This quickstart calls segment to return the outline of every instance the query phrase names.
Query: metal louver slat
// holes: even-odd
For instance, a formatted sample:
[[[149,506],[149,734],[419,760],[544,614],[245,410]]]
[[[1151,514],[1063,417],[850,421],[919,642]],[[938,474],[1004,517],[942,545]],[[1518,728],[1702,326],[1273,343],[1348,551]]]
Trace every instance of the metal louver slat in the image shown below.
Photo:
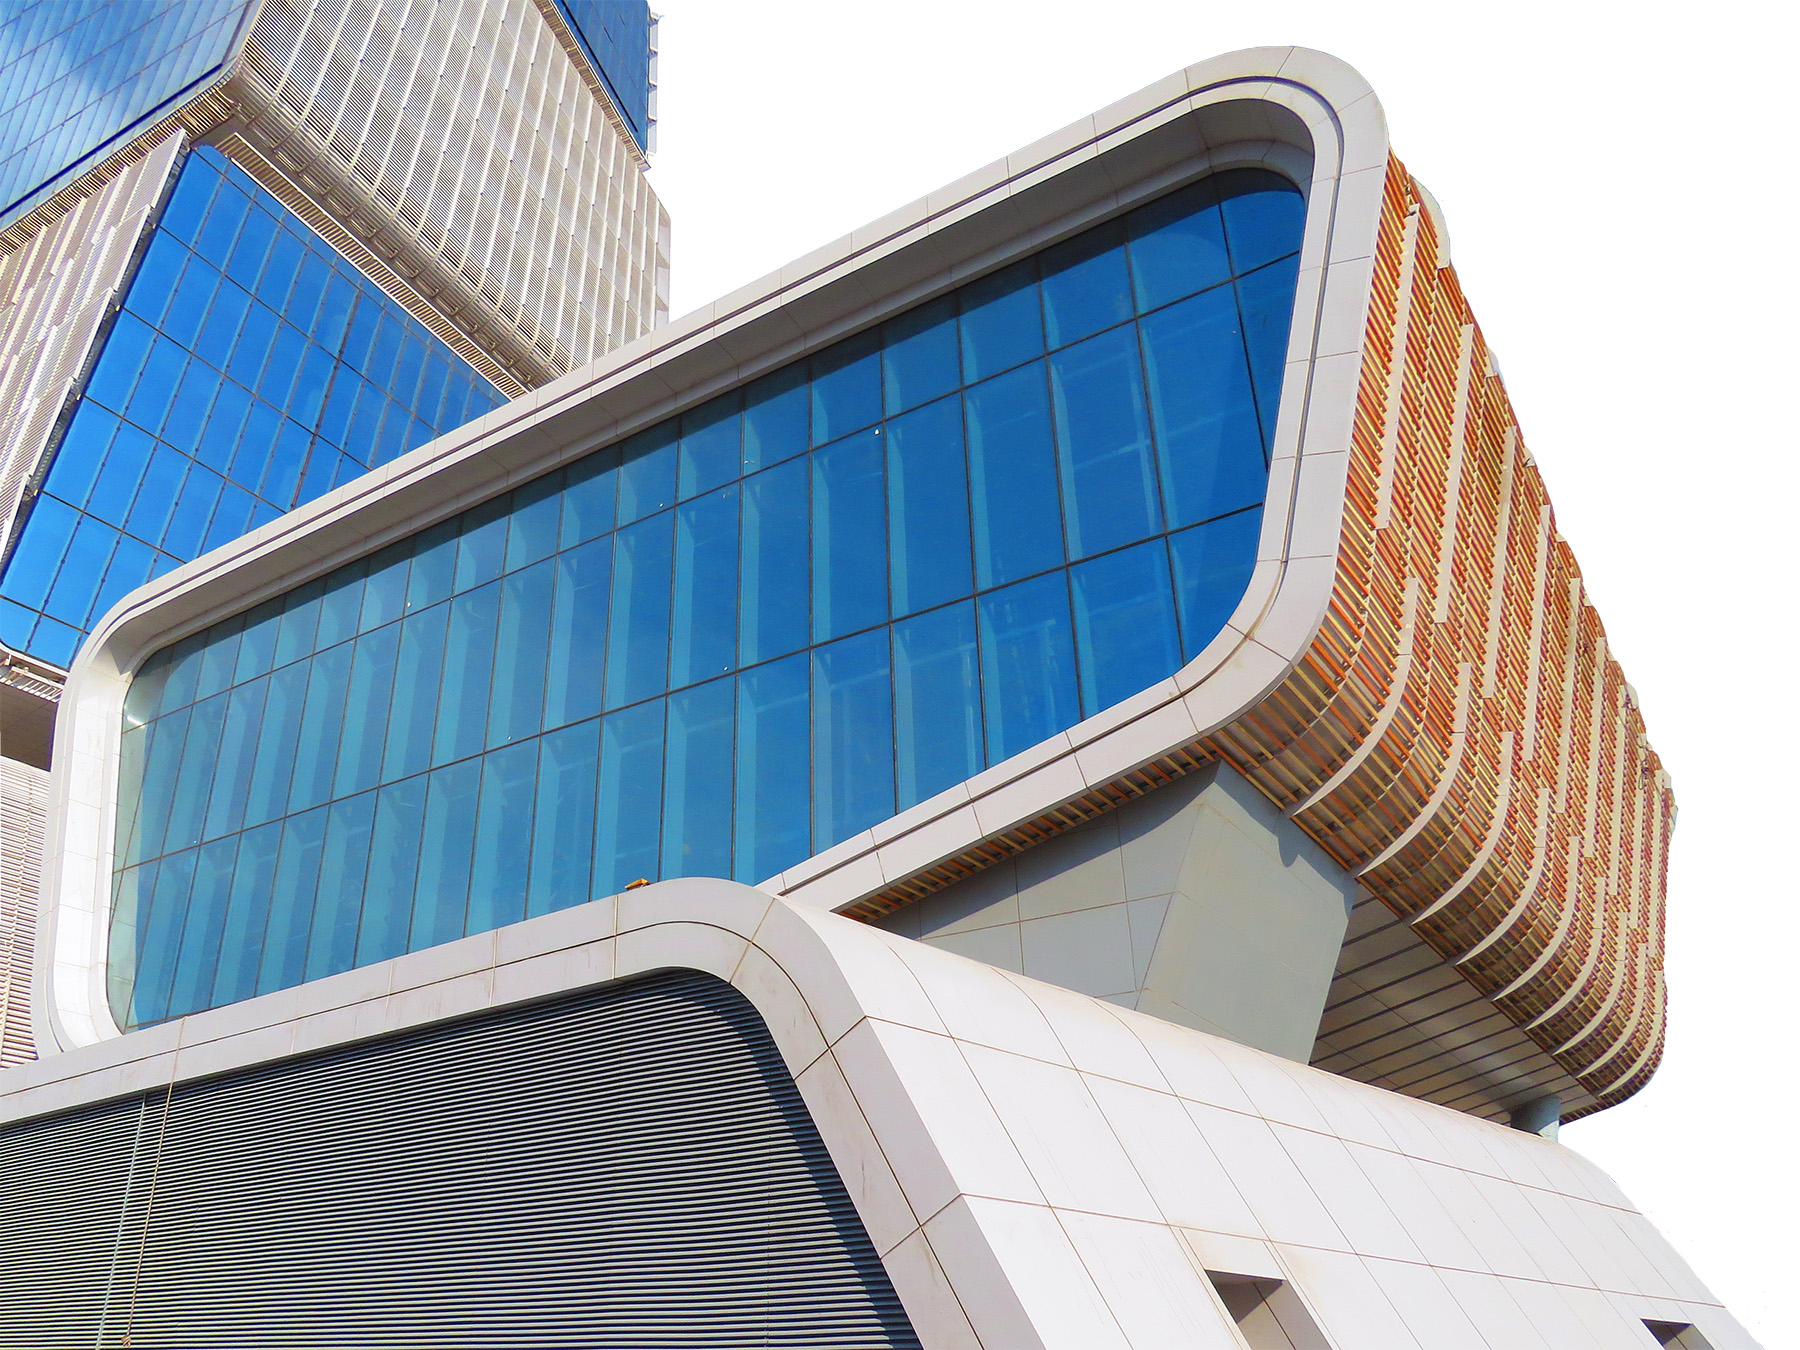
[[[765,1026],[737,991],[708,976],[680,972],[278,1062],[0,1133],[0,1345],[125,1345],[189,1348],[553,1347],[917,1346],[905,1315]]]

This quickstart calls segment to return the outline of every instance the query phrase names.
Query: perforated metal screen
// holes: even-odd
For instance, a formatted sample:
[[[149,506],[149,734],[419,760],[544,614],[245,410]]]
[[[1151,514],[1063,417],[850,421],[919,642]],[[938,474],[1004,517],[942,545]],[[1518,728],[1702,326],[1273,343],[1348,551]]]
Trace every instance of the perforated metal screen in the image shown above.
[[[917,1341],[794,1086],[757,1014],[733,989],[709,977],[684,972],[441,1025],[12,1127],[0,1136],[0,1346],[248,1347],[917,1346]]]

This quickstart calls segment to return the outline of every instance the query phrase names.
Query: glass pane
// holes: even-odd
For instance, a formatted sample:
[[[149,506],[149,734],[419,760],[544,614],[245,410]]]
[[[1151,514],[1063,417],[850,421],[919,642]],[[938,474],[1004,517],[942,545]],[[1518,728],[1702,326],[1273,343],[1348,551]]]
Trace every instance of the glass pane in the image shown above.
[[[568,468],[563,508],[561,547],[566,549],[611,530],[615,520],[618,484],[618,455],[616,451],[603,451],[585,458]]]
[[[883,337],[884,402],[889,417],[952,392],[961,383],[954,295],[917,308],[884,326]]]
[[[600,758],[600,721],[590,720],[543,737],[539,760],[527,910],[533,916],[583,903],[590,899],[596,788]]]
[[[1266,445],[1272,446],[1293,306],[1298,257],[1291,257],[1241,279],[1237,284],[1245,337]]]
[[[1254,567],[1261,525],[1261,510],[1250,510],[1171,535],[1169,543],[1174,564],[1184,660],[1192,660],[1223,628],[1242,597]]]
[[[241,830],[260,736],[269,681],[264,678],[233,689],[228,698],[228,706],[212,779],[206,788],[210,795],[202,837],[211,839]]]
[[[658,879],[662,789],[664,702],[660,700],[615,713],[603,720],[594,855],[593,889],[596,896],[616,894],[636,879]]]
[[[1133,311],[1131,286],[1125,259],[1123,224],[1116,223],[1097,228],[1044,253],[1042,290],[1048,343],[1053,348],[1071,343],[1131,318]]]
[[[803,362],[755,382],[745,389],[743,472],[748,473],[779,463],[809,448],[810,390]]]
[[[903,621],[894,628],[895,733],[898,809],[903,810],[969,778],[983,767],[979,676],[974,606],[966,601]]]
[[[675,495],[677,458],[675,426],[671,423],[656,427],[632,437],[621,446],[622,464],[618,474],[617,513],[621,526],[672,506]]]
[[[178,1016],[212,1006],[213,986],[236,866],[239,840],[235,835],[212,842],[199,850],[193,883],[182,925],[183,938],[167,1010],[169,1016]]]
[[[312,980],[350,969],[354,964],[375,809],[375,794],[367,793],[332,805],[329,809],[306,962],[305,979]]]
[[[377,795],[362,916],[355,959],[357,965],[366,965],[388,959],[407,950],[415,878],[418,870],[428,779],[419,775],[383,788]]]
[[[1071,636],[1067,580],[1059,571],[983,596],[979,604],[983,687],[987,729],[987,761],[996,764],[1044,740],[1080,720]]]
[[[458,596],[450,602],[444,666],[436,719],[433,763],[442,764],[478,753],[484,746],[501,588],[496,582]]]
[[[870,431],[817,452],[813,458],[813,638],[816,643],[886,621],[888,613],[887,570],[879,545],[887,534],[883,444],[879,431]]]
[[[877,335],[871,333],[845,340],[814,359],[812,389],[813,399],[812,422],[813,444],[820,445],[866,427],[879,420],[882,412],[881,377]]]
[[[432,744],[438,716],[439,681],[445,665],[445,645],[450,606],[441,605],[409,615],[400,626],[392,701],[387,713],[388,729],[380,778],[390,780],[421,772],[430,766]]]
[[[239,1001],[255,994],[275,872],[282,834],[281,822],[274,822],[243,834],[237,854],[212,996],[214,1006]]]
[[[1140,209],[1129,218],[1129,250],[1138,310],[1142,313],[1227,281],[1231,273],[1214,184],[1209,178]]]
[[[401,627],[391,624],[359,637],[355,645],[345,703],[343,728],[331,796],[343,797],[373,788],[379,781],[385,741],[393,702],[397,653]]]
[[[733,669],[737,647],[738,489],[735,485],[682,504],[676,512],[673,607],[669,683],[673,688],[709,679]]]
[[[257,985],[258,994],[293,986],[303,978],[328,811],[319,808],[287,819],[282,826],[281,850],[274,876]]]
[[[560,519],[564,476],[559,470],[544,476],[520,488],[513,494],[505,566],[510,571],[525,567],[549,556],[560,547]]]
[[[959,294],[964,380],[977,382],[1044,353],[1044,331],[1036,277],[1036,260],[1028,260],[967,286]]]
[[[1164,543],[1155,540],[1081,564],[1071,571],[1083,715],[1090,716],[1138,692],[1177,669],[1181,663],[1169,560]]]
[[[626,706],[666,690],[672,563],[673,513],[664,513],[619,531],[616,537],[605,701],[609,707]]]
[[[892,700],[887,632],[875,630],[818,649],[814,652],[813,729],[814,754],[814,851],[821,850],[875,824],[894,813]]]
[[[1142,539],[1162,528],[1141,368],[1134,331],[1122,327],[1052,356],[1050,362],[1070,557],[1085,557]]]
[[[1222,288],[1194,297],[1148,318],[1142,325],[1143,346],[1165,498],[1172,528],[1191,524],[1260,503],[1266,490],[1267,472],[1231,288]]]
[[[466,760],[434,771],[428,780],[421,848],[414,890],[409,948],[415,950],[464,936],[482,765],[481,760]]]
[[[773,877],[809,855],[810,758],[809,657],[801,654],[748,671],[739,678],[737,759],[738,767],[734,878],[750,884]]]
[[[711,490],[739,476],[742,471],[742,420],[738,410],[738,397],[735,393],[712,401],[696,411],[683,415],[679,457],[679,496],[685,499]]]
[[[1222,201],[1222,213],[1234,271],[1243,274],[1298,249],[1303,231],[1305,206],[1303,196],[1286,180],[1267,170],[1243,169],[1219,175],[1216,181]]]
[[[661,877],[692,876],[731,876],[731,817],[734,681],[718,680],[674,694],[668,701],[667,753]]]
[[[810,601],[809,597],[810,467],[805,461],[794,461],[746,479],[743,483],[740,636],[740,664],[749,665],[797,650],[808,644]]]
[[[613,540],[607,536],[568,550],[556,559],[555,607],[551,624],[544,725],[549,728],[592,717],[601,710],[611,585]]]
[[[294,768],[310,670],[307,664],[290,664],[271,676],[264,714],[259,728],[258,744],[245,811],[245,824],[256,825],[284,814]]]
[[[536,793],[538,742],[533,739],[493,753],[482,758],[482,782],[470,887],[467,927],[469,932],[484,932],[525,918],[531,855],[533,808]]]
[[[310,664],[307,693],[286,809],[290,812],[301,811],[325,802],[332,794],[347,685],[352,659],[352,648],[345,643],[320,654]]]
[[[893,609],[897,615],[919,611],[972,593],[973,585],[961,400],[946,398],[887,424]]]
[[[965,398],[977,585],[985,589],[1062,564],[1064,556],[1060,502],[1044,365],[1037,363],[968,390]]]
[[[490,748],[536,735],[542,727],[556,569],[555,561],[548,559],[502,579],[500,612],[486,745]]]

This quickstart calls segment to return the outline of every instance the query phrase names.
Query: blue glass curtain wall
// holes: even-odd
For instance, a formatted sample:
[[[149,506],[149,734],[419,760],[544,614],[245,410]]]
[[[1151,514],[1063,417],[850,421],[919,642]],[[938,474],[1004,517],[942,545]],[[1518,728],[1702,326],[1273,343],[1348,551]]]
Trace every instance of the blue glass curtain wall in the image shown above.
[[[221,1004],[615,892],[634,880],[705,874],[760,881],[1169,675],[1213,638],[1241,595],[1253,567],[1304,212],[1299,193],[1269,173],[1237,170],[1196,185],[476,508],[155,655],[133,682],[125,720],[113,958],[119,1017],[131,1025]]]
[[[647,148],[650,123],[650,31],[653,11],[643,0],[556,0],[557,7],[577,38],[640,148]]]
[[[0,581],[0,641],[54,664],[67,666],[83,637],[118,598],[147,581],[504,402],[502,394],[217,150],[202,146],[184,164]]]
[[[229,55],[247,0],[9,0],[0,7],[0,225],[27,210],[61,181],[87,166],[155,116],[176,106],[179,96],[219,69]]]

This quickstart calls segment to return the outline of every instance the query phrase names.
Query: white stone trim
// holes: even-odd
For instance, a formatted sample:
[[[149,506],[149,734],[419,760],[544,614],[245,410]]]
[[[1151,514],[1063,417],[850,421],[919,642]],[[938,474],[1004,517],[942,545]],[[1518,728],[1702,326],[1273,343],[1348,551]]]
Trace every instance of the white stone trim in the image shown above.
[[[1240,52],[1191,67],[541,388],[155,581],[119,602],[79,652],[59,709],[40,958],[39,1052],[116,1035],[103,983],[120,717],[131,674],[153,650],[654,422],[1206,172],[1242,164],[1269,165],[1301,182],[1309,203],[1262,538],[1251,584],[1226,629],[1177,675],[766,883],[811,908],[838,908],[1211,731],[1255,704],[1291,670],[1321,623],[1333,581],[1388,145],[1381,109],[1362,78],[1336,59],[1295,47]]]

